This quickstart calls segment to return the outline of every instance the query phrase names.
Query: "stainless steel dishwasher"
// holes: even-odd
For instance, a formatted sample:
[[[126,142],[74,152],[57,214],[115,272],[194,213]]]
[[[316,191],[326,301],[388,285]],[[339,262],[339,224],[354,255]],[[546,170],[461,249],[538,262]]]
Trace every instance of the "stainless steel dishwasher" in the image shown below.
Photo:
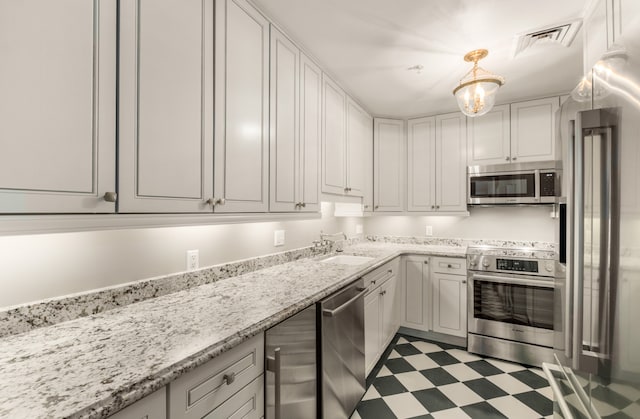
[[[360,279],[320,302],[321,357],[320,416],[324,419],[342,419],[350,417],[365,392],[364,316],[364,296],[368,290],[364,288],[364,280]]]

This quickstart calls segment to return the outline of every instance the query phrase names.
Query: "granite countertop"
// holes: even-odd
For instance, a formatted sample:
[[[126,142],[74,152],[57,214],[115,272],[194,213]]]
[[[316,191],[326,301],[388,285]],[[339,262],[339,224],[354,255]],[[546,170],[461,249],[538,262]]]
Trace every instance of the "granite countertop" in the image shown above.
[[[449,246],[372,242],[347,246],[343,253],[375,257],[371,262],[356,266],[321,263],[322,257],[308,258],[275,266],[88,316],[0,339],[0,417],[21,418],[42,418],[63,417],[94,418],[105,417],[162,387],[187,371],[191,370],[350,283],[364,273],[402,254],[426,254],[440,256],[465,257],[466,246]]]

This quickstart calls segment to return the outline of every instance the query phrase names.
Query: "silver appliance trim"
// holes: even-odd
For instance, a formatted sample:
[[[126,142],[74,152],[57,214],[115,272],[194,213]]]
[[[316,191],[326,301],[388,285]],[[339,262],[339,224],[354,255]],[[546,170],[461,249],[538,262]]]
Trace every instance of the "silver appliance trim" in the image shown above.
[[[509,361],[539,366],[545,362],[549,363],[554,361],[554,352],[552,348],[500,339],[492,337],[468,334],[468,350],[473,353],[486,354],[490,356]]]
[[[558,160],[548,160],[550,161],[531,162],[513,163],[493,165],[484,165],[468,166],[467,174],[517,174],[523,172],[528,172],[536,170],[545,171],[555,171],[562,170],[563,166],[562,161]]]

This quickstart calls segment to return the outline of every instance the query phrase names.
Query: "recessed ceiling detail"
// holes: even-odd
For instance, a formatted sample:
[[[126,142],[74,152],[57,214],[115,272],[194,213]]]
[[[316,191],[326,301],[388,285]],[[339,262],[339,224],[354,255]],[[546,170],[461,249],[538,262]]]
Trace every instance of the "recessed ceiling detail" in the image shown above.
[[[535,46],[541,46],[553,44],[569,47],[575,38],[582,24],[582,19],[576,19],[569,22],[554,25],[520,34],[516,39],[516,44],[513,55],[515,57],[527,50]]]

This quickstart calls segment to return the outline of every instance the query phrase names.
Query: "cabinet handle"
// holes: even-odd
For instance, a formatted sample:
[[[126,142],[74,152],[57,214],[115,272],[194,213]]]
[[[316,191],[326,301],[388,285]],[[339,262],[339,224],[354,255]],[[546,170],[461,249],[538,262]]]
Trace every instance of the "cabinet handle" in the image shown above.
[[[297,203],[295,203],[295,208],[297,208],[301,206],[301,203],[299,202]]]
[[[230,372],[232,373],[226,374],[223,377],[223,379],[224,383],[228,385],[232,384],[235,380],[236,376],[235,372]]]
[[[431,209],[435,209],[435,206],[433,205],[432,204]]]
[[[376,283],[376,280],[372,280],[371,283],[373,285],[377,284]]]
[[[105,192],[103,199],[107,202],[116,202],[117,198],[117,193],[115,192]]]
[[[508,155],[505,159],[506,161],[510,161],[510,157]]]
[[[302,202],[301,205],[302,208],[306,208],[306,203],[304,202]]]
[[[468,281],[464,280],[463,279],[462,284],[466,284],[467,282]]]
[[[436,205],[436,209],[439,210],[440,206],[438,205]]]
[[[280,352],[281,348],[279,347],[274,350],[274,357],[268,356],[266,358],[266,370],[274,373],[274,394],[275,398],[274,405],[274,415],[275,419],[281,419],[281,356]]]
[[[514,157],[510,160],[515,161],[517,160],[517,157]]]
[[[208,198],[205,202],[205,204],[212,206],[216,205],[215,204],[215,202],[213,198]]]
[[[375,209],[379,209],[379,205],[377,205],[373,208]]]
[[[428,265],[428,261],[426,261],[422,262],[426,265]]]
[[[220,198],[215,201],[215,205],[221,205],[221,206],[225,205],[226,201],[224,198]]]
[[[452,268],[452,266],[453,265],[449,264],[448,263],[447,268]]]
[[[389,273],[393,273],[393,270],[392,269],[388,269],[387,273],[388,272]]]

